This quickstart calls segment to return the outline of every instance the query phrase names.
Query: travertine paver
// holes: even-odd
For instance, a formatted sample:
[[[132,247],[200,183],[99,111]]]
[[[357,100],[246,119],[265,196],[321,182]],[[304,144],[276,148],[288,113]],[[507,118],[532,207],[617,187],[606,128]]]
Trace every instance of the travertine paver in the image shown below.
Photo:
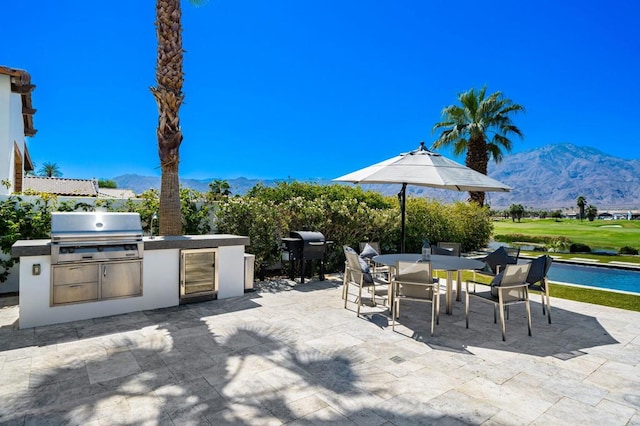
[[[465,326],[463,303],[455,302],[452,316],[442,313],[434,336],[429,335],[429,305],[405,303],[394,333],[385,306],[364,306],[358,319],[352,297],[344,310],[340,276],[321,282],[314,280],[301,285],[287,280],[259,283],[258,291],[236,298],[21,330],[16,327],[19,316],[16,298],[0,298],[0,424],[66,424],[109,425],[113,424],[316,425],[376,425],[461,424],[512,425],[583,424],[640,425],[640,313],[552,298],[552,324],[548,324],[537,299],[532,302],[533,336],[527,336],[524,307],[512,306],[507,326],[507,342],[503,342],[490,305],[471,302],[468,330]]]

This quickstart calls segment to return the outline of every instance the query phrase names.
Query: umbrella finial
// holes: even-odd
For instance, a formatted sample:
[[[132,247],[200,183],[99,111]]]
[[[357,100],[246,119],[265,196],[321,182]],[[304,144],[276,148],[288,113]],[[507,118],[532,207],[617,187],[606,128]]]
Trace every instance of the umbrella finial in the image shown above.
[[[422,151],[426,151],[427,149],[425,147],[425,142],[423,141],[420,142],[420,146],[419,150]]]

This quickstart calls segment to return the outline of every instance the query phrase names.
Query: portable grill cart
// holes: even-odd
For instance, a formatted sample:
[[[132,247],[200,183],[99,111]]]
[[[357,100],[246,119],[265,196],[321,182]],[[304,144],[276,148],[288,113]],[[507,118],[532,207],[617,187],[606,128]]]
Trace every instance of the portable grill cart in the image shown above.
[[[333,241],[327,241],[321,232],[305,231],[290,231],[289,238],[282,238],[283,246],[283,260],[289,261],[290,277],[293,281],[295,277],[296,264],[300,272],[301,283],[304,283],[305,274],[307,270],[306,264],[315,260],[319,261],[319,276],[320,280],[324,280],[324,263],[327,246]],[[311,262],[309,272],[313,273],[313,264]]]

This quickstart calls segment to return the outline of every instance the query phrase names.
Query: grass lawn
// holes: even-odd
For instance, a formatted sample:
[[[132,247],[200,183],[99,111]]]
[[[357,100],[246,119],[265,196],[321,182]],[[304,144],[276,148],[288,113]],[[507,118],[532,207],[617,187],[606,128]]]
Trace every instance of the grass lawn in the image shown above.
[[[619,293],[598,289],[593,289],[556,284],[552,282],[550,285],[551,305],[553,310],[553,298],[560,298],[595,304],[640,312],[640,295],[634,295]],[[476,275],[478,282],[490,283],[491,279],[485,276]],[[538,292],[531,292],[530,299],[540,303],[540,297]],[[472,272],[464,271],[462,277],[463,282],[473,277]],[[446,273],[442,271],[436,271],[436,275],[442,279],[446,279]]]
[[[568,238],[574,243],[580,243],[588,245],[592,250],[599,249],[605,249],[618,251],[621,247],[627,246],[640,249],[640,220],[620,220],[612,221],[596,220],[592,222],[586,220],[582,221],[575,219],[562,219],[557,221],[553,219],[524,219],[520,222],[514,222],[510,219],[494,221],[494,235],[519,234],[534,236],[563,236]]]
[[[629,246],[640,250],[640,220],[624,220],[610,221],[596,220],[592,222],[587,220],[565,219],[560,220],[550,219],[524,219],[520,222],[514,222],[510,219],[494,221],[494,235],[520,234],[530,236],[565,236],[573,243],[587,244],[593,250],[602,249],[618,251],[621,247]],[[561,298],[614,307],[629,310],[640,311],[640,296],[619,293],[596,289],[568,286],[551,283],[550,288],[553,310],[553,298]],[[640,265],[640,256],[619,255],[615,256],[578,253],[553,253],[553,257],[567,258],[578,257],[597,260],[601,264],[613,261],[635,263]],[[522,251],[522,255],[528,257],[538,257],[541,252],[530,252]],[[539,300],[538,294],[531,294],[532,300]],[[471,278],[471,273],[465,273],[463,279]]]

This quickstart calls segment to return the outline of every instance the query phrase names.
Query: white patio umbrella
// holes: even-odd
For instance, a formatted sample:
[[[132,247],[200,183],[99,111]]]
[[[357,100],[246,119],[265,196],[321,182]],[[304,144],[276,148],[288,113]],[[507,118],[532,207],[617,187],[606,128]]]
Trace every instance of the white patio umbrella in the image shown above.
[[[497,192],[506,192],[512,189],[508,186],[483,174],[426,149],[422,141],[419,148],[337,178],[332,181],[337,181],[368,184],[402,184],[402,188],[399,194],[401,213],[401,252],[405,251],[405,210],[406,188],[407,184],[460,191]]]

